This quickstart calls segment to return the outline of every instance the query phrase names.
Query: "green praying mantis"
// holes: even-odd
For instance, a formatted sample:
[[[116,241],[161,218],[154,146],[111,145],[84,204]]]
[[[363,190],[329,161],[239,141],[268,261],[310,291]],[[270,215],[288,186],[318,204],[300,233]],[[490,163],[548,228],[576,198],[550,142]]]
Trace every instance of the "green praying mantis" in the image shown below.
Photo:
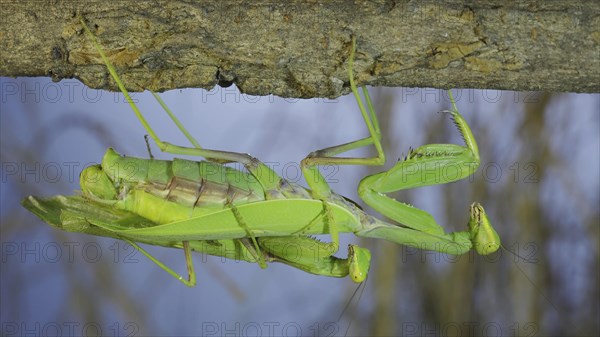
[[[468,230],[448,233],[425,211],[393,199],[385,194],[395,191],[456,181],[471,175],[479,167],[480,160],[476,141],[467,123],[458,111],[450,91],[452,109],[448,111],[464,140],[464,146],[452,144],[429,144],[416,148],[389,170],[362,178],[357,191],[364,202],[391,220],[385,221],[369,215],[354,202],[333,192],[319,170],[318,165],[383,165],[385,161],[379,124],[367,89],[362,86],[363,100],[354,81],[353,68],[356,40],[352,37],[347,69],[350,87],[369,132],[369,137],[310,153],[300,164],[309,189],[285,180],[263,163],[247,154],[205,149],[194,139],[157,94],[153,93],[154,97],[190,142],[192,147],[177,146],[161,140],[133,102],[119,76],[85,21],[81,19],[84,30],[102,58],[109,72],[148,134],[162,151],[178,155],[202,156],[206,161],[146,159],[122,156],[109,147],[100,164],[84,169],[80,176],[81,195],[42,198],[30,196],[23,200],[23,206],[49,224],[63,230],[113,238],[126,241],[167,272],[188,286],[195,286],[196,279],[191,256],[192,251],[257,263],[263,268],[273,262],[280,262],[313,274],[335,277],[349,277],[358,284],[366,280],[372,255],[367,249],[349,244],[347,259],[334,257],[339,248],[339,233],[353,233],[360,237],[384,239],[404,245],[451,254],[462,254],[474,249],[480,254],[489,254],[499,249],[500,240],[481,205],[475,202],[470,206]],[[140,247],[138,243],[182,249],[185,255],[188,277],[184,278]],[[337,157],[347,151],[373,145],[378,155],[368,158]],[[329,234],[332,242],[320,242],[313,235]],[[233,169],[227,163],[241,163],[247,171]]]

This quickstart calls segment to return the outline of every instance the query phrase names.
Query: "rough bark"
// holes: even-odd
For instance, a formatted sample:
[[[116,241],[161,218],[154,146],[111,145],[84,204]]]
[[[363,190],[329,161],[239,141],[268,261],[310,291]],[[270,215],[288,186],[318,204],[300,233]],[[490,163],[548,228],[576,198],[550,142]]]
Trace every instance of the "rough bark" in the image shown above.
[[[2,11],[0,33],[0,76],[50,76],[55,80],[76,77],[90,87],[115,89],[90,40],[83,33],[77,16],[81,14],[92,28],[129,89],[138,91],[144,88],[157,91],[186,87],[212,88],[216,84],[226,86],[235,83],[242,92],[257,95],[273,94],[285,97],[336,97],[348,92],[346,68],[352,34],[357,37],[358,47],[355,75],[359,83],[377,86],[449,87],[572,92],[599,92],[600,2],[594,0],[509,2],[499,1],[466,3],[462,1],[296,1],[285,3],[277,1],[190,1],[159,2],[121,1],[104,2],[35,2],[1,3]]]

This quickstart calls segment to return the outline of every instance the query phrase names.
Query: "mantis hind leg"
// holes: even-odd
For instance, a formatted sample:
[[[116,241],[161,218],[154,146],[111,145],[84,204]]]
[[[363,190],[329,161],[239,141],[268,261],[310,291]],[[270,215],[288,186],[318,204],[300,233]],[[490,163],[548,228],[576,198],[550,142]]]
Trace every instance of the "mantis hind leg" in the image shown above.
[[[194,147],[185,147],[172,144],[162,141],[147,121],[139,109],[133,101],[111,62],[108,58],[85,22],[82,17],[80,19],[83,27],[89,37],[108,68],[109,72],[132,109],[150,137],[154,140],[158,147],[164,152],[182,155],[200,156],[218,163],[226,163],[237,162],[243,164],[246,169],[261,183],[265,191],[265,197],[268,199],[274,196],[278,195],[282,179],[272,170],[263,163],[247,154],[216,150],[206,149],[202,148],[198,141],[193,137],[168,107],[165,103],[156,93],[152,92],[155,98],[179,129],[186,137]],[[260,257],[261,256],[259,247],[254,236],[241,217],[235,216],[239,223],[249,234]],[[263,269],[266,265],[262,258],[259,263]]]
[[[185,279],[180,275],[176,272],[162,263],[136,243],[124,237],[123,240],[130,244],[133,247],[172,276],[180,281],[186,285],[186,286],[193,287],[196,285],[196,277],[193,265],[193,261],[191,255],[191,250],[187,241],[183,241],[183,247],[185,256],[188,275],[188,279]]]
[[[108,68],[109,72],[132,109],[150,137],[153,139],[161,151],[174,154],[196,156],[200,156],[218,163],[226,163],[237,162],[242,164],[264,185],[266,190],[273,189],[279,185],[280,178],[267,166],[253,157],[247,154],[217,150],[206,149],[202,148],[198,141],[192,136],[159,96],[153,92],[152,93],[161,106],[194,147],[185,147],[172,144],[161,140],[133,101],[111,62],[110,61],[83,19],[80,20],[87,34],[90,38]]]

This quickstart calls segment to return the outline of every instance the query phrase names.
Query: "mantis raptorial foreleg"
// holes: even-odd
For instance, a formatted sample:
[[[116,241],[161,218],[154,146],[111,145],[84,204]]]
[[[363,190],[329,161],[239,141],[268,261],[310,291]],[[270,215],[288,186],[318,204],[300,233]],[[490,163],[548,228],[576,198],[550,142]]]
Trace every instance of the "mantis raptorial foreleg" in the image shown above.
[[[398,232],[391,234],[384,230],[379,233],[375,230],[363,233],[366,237],[394,237],[395,241],[425,249],[459,254],[471,248],[464,243],[469,241],[478,253],[485,255],[496,251],[500,244],[500,239],[490,223],[482,206],[474,202],[470,207],[470,219],[468,225],[469,231],[455,232],[446,234],[444,230],[429,213],[389,197],[384,194],[404,189],[447,183],[460,180],[472,174],[480,164],[478,148],[474,137],[468,125],[457,109],[451,91],[449,95],[453,108],[450,112],[466,146],[451,144],[428,144],[411,151],[404,160],[399,162],[388,171],[365,177],[359,185],[358,193],[367,204],[392,219],[415,231],[406,236]]]
[[[263,237],[259,238],[260,246],[268,253],[273,255],[272,261],[285,263],[310,273],[338,277],[344,277],[348,274],[354,282],[361,283],[366,279],[370,263],[371,257],[369,250],[353,245],[348,245],[348,255],[346,259],[341,259],[331,255],[331,245],[309,237],[299,236],[294,237]]]

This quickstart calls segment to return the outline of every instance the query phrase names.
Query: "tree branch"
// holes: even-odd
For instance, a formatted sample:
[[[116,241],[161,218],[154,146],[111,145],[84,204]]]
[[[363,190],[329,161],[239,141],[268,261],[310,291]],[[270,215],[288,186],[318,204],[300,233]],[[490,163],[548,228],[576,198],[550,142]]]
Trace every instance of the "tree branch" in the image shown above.
[[[514,2],[494,1],[465,5],[463,1],[296,1],[287,3],[258,1],[189,1],[159,2],[122,1],[82,2],[29,2],[3,3],[0,34],[0,76],[50,76],[55,80],[76,77],[90,87],[116,89],[94,47],[82,31],[77,15],[81,14],[92,28],[126,84],[133,91],[148,89],[156,91],[186,87],[212,88],[216,84],[226,86],[235,83],[243,92],[255,95],[273,94],[285,97],[336,97],[348,92],[346,65],[352,35],[356,35],[358,45],[355,74],[358,83],[368,85],[448,88],[452,87],[573,92],[599,92],[600,3],[592,0]]]

